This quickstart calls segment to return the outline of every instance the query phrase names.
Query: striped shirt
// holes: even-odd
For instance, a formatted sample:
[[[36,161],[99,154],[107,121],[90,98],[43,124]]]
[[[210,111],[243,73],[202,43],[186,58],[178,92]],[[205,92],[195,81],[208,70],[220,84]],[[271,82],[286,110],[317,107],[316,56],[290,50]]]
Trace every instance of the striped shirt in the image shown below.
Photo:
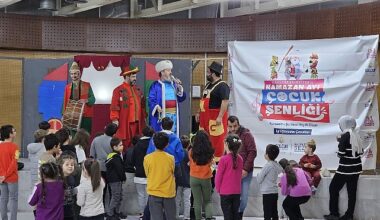
[[[355,153],[352,152],[352,147],[350,143],[350,135],[348,131],[347,133],[343,134],[339,140],[338,148],[338,152],[337,153],[339,158],[339,164],[338,168],[336,172],[337,173],[345,175],[349,175],[360,174],[362,171],[362,169],[361,154]]]

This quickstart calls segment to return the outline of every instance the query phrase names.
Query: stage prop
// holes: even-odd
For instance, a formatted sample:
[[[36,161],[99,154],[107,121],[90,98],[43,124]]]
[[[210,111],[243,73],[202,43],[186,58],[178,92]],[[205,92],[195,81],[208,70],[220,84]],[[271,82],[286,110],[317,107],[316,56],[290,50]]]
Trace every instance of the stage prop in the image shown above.
[[[80,125],[81,125],[84,108],[84,103],[79,101],[73,100],[69,100],[68,102],[62,118],[62,121],[63,125],[71,130],[73,130],[77,131],[80,129]]]
[[[149,91],[150,85],[159,78],[158,74],[155,70],[155,64],[164,59],[144,58],[131,58],[131,65],[136,66],[140,68],[141,75],[138,74],[137,79],[137,84],[140,88],[144,88],[144,94],[146,98]],[[192,60],[187,60],[169,59],[173,64],[172,74],[177,78],[178,78],[182,81],[182,85],[188,97],[190,97],[190,88],[192,76]],[[180,135],[189,135],[191,127],[191,98],[186,98],[187,99],[179,104],[180,114],[179,112],[180,120],[179,127]],[[149,114],[148,109],[148,105],[146,105],[147,109],[147,114]],[[146,123],[149,124],[148,118]],[[148,100],[145,101],[148,103]]]
[[[375,169],[377,148],[376,139],[376,132],[379,127],[379,118],[376,88],[379,82],[379,73],[377,67],[378,35],[316,40],[244,42],[235,41],[228,44],[229,70],[229,77],[231,90],[229,114],[238,116],[243,126],[249,128],[254,135],[259,155],[264,155],[265,147],[269,144],[275,144],[279,146],[281,152],[278,158],[284,157],[298,161],[303,154],[304,147],[310,139],[315,139],[317,147],[316,153],[321,159],[324,167],[330,169],[336,169],[338,165],[336,136],[341,133],[337,121],[343,115],[348,114],[357,119],[357,123],[365,150],[363,158],[363,169]],[[255,165],[263,166],[266,162],[263,156],[258,156],[255,161]]]
[[[43,120],[56,119],[61,119],[62,115],[62,109],[64,88],[67,83],[68,73],[68,63],[72,62],[72,59],[25,59],[23,63],[23,79],[22,120],[22,146],[25,146],[30,143],[34,142],[33,132],[38,128],[38,123]],[[22,154],[24,158],[27,154],[26,147],[22,147]]]

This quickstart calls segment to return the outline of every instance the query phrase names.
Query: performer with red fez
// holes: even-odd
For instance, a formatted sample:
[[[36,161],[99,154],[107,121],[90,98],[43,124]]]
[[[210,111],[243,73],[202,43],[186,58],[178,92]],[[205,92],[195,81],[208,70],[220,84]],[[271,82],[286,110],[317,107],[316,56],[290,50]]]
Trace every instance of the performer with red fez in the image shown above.
[[[137,78],[136,75],[139,71],[138,67],[127,66],[123,68],[121,74],[119,75],[124,77],[124,82],[113,90],[112,100],[110,108],[110,118],[114,124],[118,125],[118,129],[116,135],[119,138],[123,140],[124,150],[129,147],[130,147],[131,141],[134,136],[142,134],[142,129],[146,126],[145,121],[145,115],[143,94],[140,89],[136,86],[136,82]]]
[[[183,102],[186,98],[186,94],[183,89],[181,81],[173,76],[172,73],[173,63],[169,60],[162,60],[156,64],[155,68],[159,75],[160,79],[152,83],[152,84],[149,90],[149,96],[148,100],[149,106],[149,121],[150,125],[156,132],[162,130],[161,125],[161,119],[165,117],[169,117],[174,123],[172,130],[172,132],[179,136],[179,102]]]
[[[69,100],[74,100],[83,102],[85,104],[80,127],[86,129],[90,134],[91,132],[93,112],[93,106],[96,100],[90,84],[91,83],[80,80],[81,76],[81,71],[77,62],[73,62],[71,66],[69,71],[72,82],[65,87],[63,109],[65,110]]]
[[[212,145],[215,149],[214,155],[218,158],[222,156],[224,152],[224,139],[227,133],[227,110],[230,91],[228,84],[224,81],[222,81],[221,77],[223,66],[216,62],[212,62],[212,64],[208,67],[207,78],[208,83],[206,84],[200,104],[200,111],[198,117],[199,124],[200,129],[205,130],[209,134]]]

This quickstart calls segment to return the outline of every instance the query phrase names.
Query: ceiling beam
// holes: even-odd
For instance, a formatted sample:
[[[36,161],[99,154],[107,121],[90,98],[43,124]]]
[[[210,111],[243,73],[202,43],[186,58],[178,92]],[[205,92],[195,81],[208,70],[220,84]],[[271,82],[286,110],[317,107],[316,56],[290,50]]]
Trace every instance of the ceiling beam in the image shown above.
[[[232,9],[228,9],[228,0],[220,3],[225,5],[221,9],[225,10],[221,13],[225,17],[233,17],[251,14],[257,14],[264,13],[281,10],[292,8],[300,7],[309,5],[322,3],[324,2],[335,1],[333,0],[271,0],[261,1],[257,0],[253,3],[254,7],[248,3],[252,3],[252,0],[242,0],[241,3],[246,2],[249,4],[242,4],[242,7]]]
[[[54,15],[57,16],[65,16],[74,14],[85,11],[101,7],[106,5],[111,4],[122,1],[120,0],[91,0],[87,2],[89,3],[79,3],[73,4],[60,8],[58,11],[54,12]]]
[[[169,14],[187,10],[199,7],[201,7],[213,4],[218,3],[221,1],[219,0],[182,0],[170,3],[160,5],[160,0],[158,2],[158,8],[152,7],[153,8],[142,9],[141,12],[135,14],[136,18],[139,17],[154,17]]]
[[[20,1],[22,0],[0,0],[0,8],[1,8],[11,5]]]

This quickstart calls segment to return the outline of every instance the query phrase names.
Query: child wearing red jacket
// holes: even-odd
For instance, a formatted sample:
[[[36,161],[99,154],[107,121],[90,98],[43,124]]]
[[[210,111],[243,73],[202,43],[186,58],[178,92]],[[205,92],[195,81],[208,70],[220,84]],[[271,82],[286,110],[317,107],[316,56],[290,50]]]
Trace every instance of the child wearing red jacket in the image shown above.
[[[320,170],[322,166],[321,160],[320,159],[314,152],[316,149],[316,144],[314,140],[312,138],[307,144],[307,145],[304,150],[305,154],[300,160],[299,164],[303,170],[307,172],[310,176],[312,181],[312,191],[315,192],[320,182],[321,178],[320,174]]]

